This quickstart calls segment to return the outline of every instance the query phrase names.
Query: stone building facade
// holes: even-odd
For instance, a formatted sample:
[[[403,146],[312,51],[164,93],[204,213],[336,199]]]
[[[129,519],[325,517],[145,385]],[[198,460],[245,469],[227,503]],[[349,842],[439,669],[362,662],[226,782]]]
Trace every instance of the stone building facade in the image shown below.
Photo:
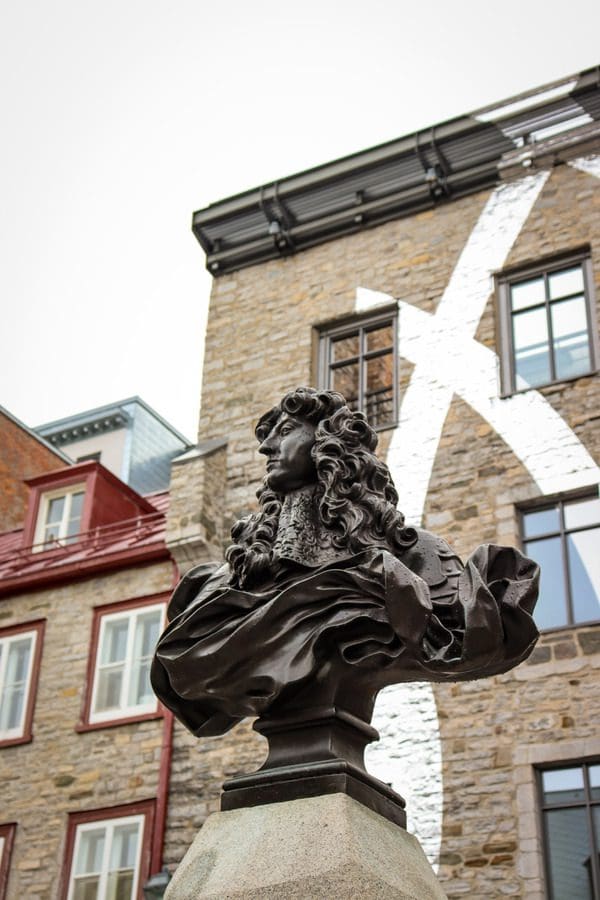
[[[600,896],[597,860],[586,842],[600,837],[581,825],[584,816],[597,816],[600,694],[599,576],[596,562],[600,520],[598,493],[600,449],[597,307],[600,285],[600,139],[598,89],[593,73],[585,73],[428,131],[215,204],[195,214],[194,227],[215,277],[209,311],[198,453],[174,465],[170,529],[182,555],[189,541],[196,562],[216,557],[233,521],[253,508],[264,465],[253,436],[253,422],[286,391],[300,384],[347,388],[357,405],[376,410],[377,391],[387,397],[378,451],[391,468],[407,520],[443,535],[464,558],[482,541],[521,546],[543,563],[543,592],[538,613],[542,636],[531,658],[510,674],[471,683],[393,688],[381,694],[375,719],[383,740],[369,752],[370,769],[407,796],[410,819],[451,898]],[[223,740],[222,747],[260,759],[263,747],[248,731]],[[369,338],[389,326],[391,355],[370,369]]]
[[[0,667],[0,702],[21,692],[20,720],[0,722],[0,899],[74,900],[89,893],[106,900],[117,878],[124,897],[140,896],[147,877],[177,865],[208,813],[217,810],[223,780],[261,765],[266,746],[247,721],[222,738],[196,740],[146,695],[143,675],[143,622],[155,627],[175,580],[193,564],[221,559],[233,521],[254,508],[265,465],[253,435],[253,423],[286,390],[301,384],[341,387],[377,420],[380,453],[390,466],[407,520],[441,534],[465,557],[481,542],[511,543],[545,559],[539,643],[531,658],[510,674],[471,683],[393,687],[381,693],[374,719],[382,740],[369,751],[368,768],[407,797],[409,817],[450,898],[600,897],[597,857],[585,841],[598,836],[600,661],[597,554],[600,435],[597,329],[600,288],[600,89],[593,71],[462,118],[222,202],[194,215],[194,226],[215,277],[208,321],[198,445],[173,461],[170,492],[141,496],[96,462],[68,463],[52,455],[31,470],[8,473],[23,506],[0,537],[0,647],[5,654],[21,640],[30,665],[21,682]]]

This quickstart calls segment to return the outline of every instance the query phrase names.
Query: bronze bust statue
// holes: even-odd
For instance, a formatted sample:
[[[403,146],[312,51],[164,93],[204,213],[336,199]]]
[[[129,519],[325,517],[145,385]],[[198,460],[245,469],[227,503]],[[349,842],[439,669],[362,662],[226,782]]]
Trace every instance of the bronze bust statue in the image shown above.
[[[269,737],[270,755],[261,772],[225,784],[224,808],[342,789],[402,824],[401,799],[366,773],[362,763],[363,746],[378,735],[369,725],[377,692],[386,685],[404,681],[456,681],[503,673],[530,654],[538,635],[532,616],[538,590],[539,568],[516,549],[482,545],[464,565],[444,540],[426,531],[408,527],[396,506],[398,498],[387,466],[375,454],[377,436],[361,412],[352,411],[339,393],[298,387],[261,418],[255,428],[260,450],[267,458],[264,484],[258,492],[259,511],[235,523],[225,565],[215,570],[202,565],[187,574],[176,589],[169,608],[170,623],[158,644],[151,677],[158,697],[196,736],[221,734],[245,717],[260,717],[254,727]],[[365,799],[366,789],[380,795],[377,801]],[[396,801],[396,813],[380,808]]]

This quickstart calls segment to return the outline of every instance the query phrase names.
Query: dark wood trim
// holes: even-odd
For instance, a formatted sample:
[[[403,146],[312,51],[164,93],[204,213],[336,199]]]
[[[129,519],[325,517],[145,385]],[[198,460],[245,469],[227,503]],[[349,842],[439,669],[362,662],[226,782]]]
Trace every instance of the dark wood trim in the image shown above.
[[[169,591],[107,604],[94,607],[92,611],[93,615],[86,672],[86,681],[79,722],[74,729],[81,733],[122,725],[162,718],[164,714],[161,703],[155,711],[139,715],[118,717],[99,722],[90,722],[90,716],[93,686],[101,622],[102,618],[107,615],[164,603],[166,607],[170,593]]]
[[[0,740],[0,748],[19,745],[31,742],[33,738],[33,732],[32,727],[41,665],[42,651],[45,630],[46,620],[42,619],[15,625],[0,629],[0,639],[20,633],[37,632],[31,670],[25,706],[25,712],[23,724],[23,732],[19,737]]]
[[[554,810],[585,809],[587,813],[587,825],[592,853],[590,857],[591,866],[590,871],[592,879],[594,897],[600,888],[600,867],[597,853],[593,845],[594,827],[592,816],[592,809],[600,807],[600,801],[592,799],[589,781],[589,767],[600,762],[600,758],[597,754],[589,757],[573,759],[567,758],[563,760],[534,765],[534,772],[538,797],[537,810],[538,824],[542,838],[542,845],[544,885],[549,898],[553,897],[550,861],[551,857],[546,820],[546,813]],[[582,770],[584,795],[582,800],[567,801],[559,803],[548,803],[544,801],[544,797],[542,777],[544,772],[571,768],[578,767]]]
[[[102,822],[110,819],[136,815],[141,815],[145,817],[142,842],[137,900],[143,900],[142,886],[150,875],[151,863],[151,853],[155,819],[156,799],[151,799],[123,805],[69,813],[68,820],[64,855],[62,861],[60,876],[60,883],[58,896],[59,900],[66,900],[68,893],[69,881],[73,858],[76,830],[79,825],[97,821]]]
[[[330,374],[338,365],[330,362],[331,342],[348,334],[358,333],[359,339],[358,355],[345,361],[339,361],[339,365],[350,362],[358,365],[358,408],[363,409],[363,402],[366,392],[364,381],[364,364],[366,360],[385,354],[392,356],[392,412],[390,420],[380,424],[371,426],[378,432],[396,427],[399,413],[399,379],[397,334],[398,328],[398,302],[392,302],[370,310],[340,317],[314,326],[318,337],[318,347],[316,356],[317,368],[317,385],[323,389],[330,389]],[[364,337],[367,332],[387,325],[392,325],[392,344],[383,350],[367,352],[364,343]]]
[[[6,824],[0,824],[0,837],[4,838],[5,842],[4,849],[0,857],[0,900],[5,900],[10,870],[10,864],[17,823],[8,823]]]
[[[567,547],[567,536],[599,528],[600,523],[567,529],[564,520],[564,508],[566,504],[580,500],[597,499],[599,492],[598,485],[593,485],[588,488],[583,487],[570,492],[562,492],[519,503],[515,506],[518,516],[520,549],[525,552],[525,545],[553,538],[559,538],[562,558],[562,564],[567,621],[563,624],[541,629],[541,634],[551,633],[557,631],[598,625],[599,620],[577,621],[574,616]],[[551,509],[556,509],[559,517],[559,525],[558,529],[526,537],[524,531],[524,517],[529,514]]]
[[[538,391],[598,374],[600,359],[600,340],[598,336],[593,270],[590,245],[586,244],[566,251],[505,269],[494,274],[496,303],[497,351],[500,362],[500,397],[504,399],[517,394],[533,390]],[[581,264],[584,287],[583,291],[588,330],[588,343],[590,358],[590,368],[587,372],[565,378],[556,378],[555,373],[554,342],[550,325],[548,333],[550,356],[551,378],[542,384],[531,387],[516,388],[515,353],[513,344],[512,311],[510,307],[510,285],[536,277],[544,277],[544,307],[549,318],[552,302],[548,295],[547,276],[558,270]]]

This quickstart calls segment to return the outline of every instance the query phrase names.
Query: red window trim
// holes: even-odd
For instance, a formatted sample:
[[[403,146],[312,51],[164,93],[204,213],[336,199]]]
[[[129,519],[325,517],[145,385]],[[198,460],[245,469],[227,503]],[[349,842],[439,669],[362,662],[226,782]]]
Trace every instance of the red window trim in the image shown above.
[[[42,655],[42,649],[46,619],[18,624],[0,629],[0,639],[20,633],[25,633],[33,631],[37,632],[28,693],[26,698],[25,713],[23,725],[23,732],[21,736],[13,738],[0,739],[0,748],[25,744],[31,742],[34,734],[32,729]]]
[[[69,813],[65,849],[60,877],[59,900],[67,900],[70,876],[73,860],[73,855],[77,826],[91,822],[102,822],[110,819],[136,815],[141,815],[145,817],[143,833],[138,886],[138,900],[143,900],[143,885],[151,875],[151,857],[156,803],[156,799],[151,799],[118,806]]]
[[[80,465],[71,472],[63,470],[58,470],[54,479],[49,478],[43,484],[30,484],[30,497],[23,535],[23,546],[33,546],[42,499],[45,494],[64,489],[65,493],[78,484],[83,484],[84,497],[80,527],[81,532],[88,530],[91,516],[93,490],[96,472],[90,471],[96,464]]]
[[[10,868],[10,863],[15,833],[17,827],[16,823],[9,823],[5,824],[0,824],[0,837],[4,837],[5,845],[0,860],[0,900],[4,900],[6,893]]]
[[[127,724],[163,718],[164,710],[161,704],[157,702],[157,709],[153,712],[117,717],[99,722],[90,722],[90,716],[94,677],[99,641],[101,619],[106,615],[152,605],[162,602],[166,604],[170,595],[168,591],[147,596],[94,607],[86,676],[86,683],[79,722],[74,729],[81,733]]]

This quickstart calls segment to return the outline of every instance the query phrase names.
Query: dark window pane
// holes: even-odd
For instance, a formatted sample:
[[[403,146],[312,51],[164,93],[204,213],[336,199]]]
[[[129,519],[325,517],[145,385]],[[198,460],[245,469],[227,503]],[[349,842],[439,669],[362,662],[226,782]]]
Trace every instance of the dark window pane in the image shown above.
[[[354,409],[357,408],[358,401],[359,381],[359,373],[358,362],[351,365],[343,366],[331,370],[331,386],[333,390],[338,391],[344,396],[349,406]]]
[[[554,900],[593,900],[590,863],[591,849],[585,808],[555,810],[545,813],[548,841],[551,894]]]
[[[525,553],[537,562],[541,567],[540,594],[535,610],[534,617],[538,628],[543,629],[565,625],[568,621],[565,593],[563,565],[560,537],[528,542],[524,545]]]
[[[381,349],[390,348],[393,346],[393,338],[392,325],[391,324],[366,332],[366,351],[369,352]]]
[[[557,506],[546,509],[529,512],[523,514],[523,534],[525,538],[530,538],[535,536],[559,531],[560,527],[559,508]]]
[[[543,771],[542,776],[543,795],[545,804],[561,804],[576,801],[585,800],[583,772],[581,765],[576,767]]]
[[[332,362],[336,362],[342,360],[358,356],[359,352],[359,338],[358,334],[342,337],[331,342]]]
[[[584,292],[583,274],[581,264],[577,266],[557,272],[548,275],[549,292],[551,300],[572,295]]]
[[[328,370],[320,373],[319,382],[343,395],[351,409],[364,411],[373,426],[379,427],[391,424],[394,419],[396,388],[394,381],[394,338],[395,318],[391,317],[387,321],[367,320],[364,324],[339,335],[324,337],[328,347]]]
[[[567,538],[569,561],[570,584],[575,621],[581,622],[600,619],[600,528],[570,534]]]
[[[591,364],[587,325],[587,316],[584,298],[579,297],[552,304],[551,311],[554,346],[556,377],[561,378],[575,377],[590,370]]]
[[[389,353],[366,361],[365,412],[370,423],[375,427],[391,422],[393,418],[393,355]]]
[[[600,524],[600,497],[594,497],[565,503],[564,507],[565,527],[569,530],[586,526]]]
[[[515,311],[545,302],[544,282],[543,277],[537,277],[511,286],[511,302],[512,310]]]
[[[592,806],[592,815],[594,824],[595,838],[595,848],[596,858],[600,864],[600,806]]]
[[[591,794],[593,800],[600,800],[600,764],[589,765],[589,775]],[[596,829],[597,840],[600,840],[600,830]]]
[[[547,327],[546,309],[544,307],[517,314],[513,318],[513,334],[514,338],[516,387],[521,388],[542,384],[551,380],[551,375]]]

